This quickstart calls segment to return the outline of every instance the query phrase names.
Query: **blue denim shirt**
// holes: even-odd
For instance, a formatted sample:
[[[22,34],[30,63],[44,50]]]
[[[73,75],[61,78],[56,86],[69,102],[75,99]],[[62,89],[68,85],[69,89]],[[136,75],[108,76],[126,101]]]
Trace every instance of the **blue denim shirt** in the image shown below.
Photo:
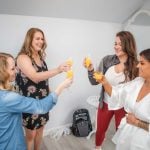
[[[23,132],[22,123],[22,118],[21,116],[23,112],[25,113],[40,114],[48,112],[56,103],[57,101],[57,95],[54,93],[49,94],[48,96],[40,100],[36,100],[32,98],[22,96],[15,92],[0,90],[0,150],[27,150]]]
[[[101,73],[105,74],[109,67],[110,67],[119,63],[119,60],[117,56],[115,55],[108,55],[104,57],[101,61],[98,68],[97,69],[96,67],[97,71],[103,72]],[[92,85],[96,85],[99,84],[93,77],[94,70],[90,71],[88,71],[88,74],[89,80]],[[104,88],[102,87],[100,91],[100,94],[99,103],[101,109],[103,106],[104,92]]]

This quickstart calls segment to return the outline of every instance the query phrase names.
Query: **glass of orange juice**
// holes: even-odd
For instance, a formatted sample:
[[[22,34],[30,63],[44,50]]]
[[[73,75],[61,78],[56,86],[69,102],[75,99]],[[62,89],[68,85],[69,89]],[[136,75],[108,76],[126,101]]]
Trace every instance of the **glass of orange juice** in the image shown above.
[[[73,71],[74,70],[70,70],[66,72],[66,78],[71,79],[72,79],[74,74]],[[70,87],[67,88],[69,92],[71,92],[70,89]]]
[[[66,76],[68,78],[73,78],[73,70],[70,70],[65,73],[67,73]]]
[[[90,65],[91,63],[91,59],[88,55],[85,59],[85,65],[87,69]]]
[[[98,81],[102,80],[103,76],[102,72],[96,71],[95,71],[93,75],[93,78],[97,81]]]
[[[69,66],[72,67],[73,63],[73,61],[71,57],[66,60],[68,61],[66,61]]]

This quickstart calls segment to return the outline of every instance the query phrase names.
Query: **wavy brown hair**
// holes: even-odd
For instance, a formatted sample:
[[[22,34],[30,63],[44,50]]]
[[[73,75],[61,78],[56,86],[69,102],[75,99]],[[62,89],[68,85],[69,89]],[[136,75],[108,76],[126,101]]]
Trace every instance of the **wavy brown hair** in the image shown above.
[[[13,88],[10,84],[9,80],[10,76],[8,72],[7,73],[8,63],[7,59],[10,57],[14,59],[15,58],[11,55],[7,53],[0,53],[0,84],[4,89],[9,90],[13,90]]]
[[[124,73],[125,75],[125,82],[129,80],[131,80],[138,76],[138,71],[137,66],[136,68],[138,62],[137,57],[137,52],[136,43],[133,35],[128,31],[120,31],[122,32],[118,32],[116,35],[116,37],[119,37],[121,41],[122,49],[127,55],[128,56],[127,60],[124,65],[125,65]]]
[[[42,33],[44,42],[42,48],[40,52],[39,50],[39,54],[40,58],[44,59],[42,58],[44,58],[46,54],[45,55],[45,50],[47,46],[47,43],[46,42],[44,33],[41,29],[37,28],[30,28],[27,32],[25,37],[24,42],[20,51],[18,55],[18,56],[22,54],[24,54],[28,55],[31,59],[33,55],[33,51],[34,51],[32,47],[32,43],[33,39],[35,33],[38,32]]]

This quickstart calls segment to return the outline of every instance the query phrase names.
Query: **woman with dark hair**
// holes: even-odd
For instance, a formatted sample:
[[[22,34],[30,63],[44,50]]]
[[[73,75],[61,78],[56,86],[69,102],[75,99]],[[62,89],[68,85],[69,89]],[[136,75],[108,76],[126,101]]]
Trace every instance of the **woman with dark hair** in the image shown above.
[[[12,82],[14,82],[16,75],[15,61],[12,55],[5,53],[0,53],[0,149],[3,150],[27,150],[27,148],[24,136],[22,125],[22,113],[29,113],[38,114],[36,113],[44,114],[50,110],[56,105],[58,97],[63,90],[71,85],[72,81],[72,79],[67,79],[60,84],[56,89],[55,92],[50,93],[44,98],[39,101],[33,98],[29,97],[22,96],[16,92]]]
[[[137,77],[138,72],[136,67],[137,63],[137,59],[136,46],[135,40],[133,36],[130,32],[126,31],[121,31],[116,34],[115,43],[114,45],[115,53],[114,55],[108,55],[104,57],[101,61],[99,66],[96,71],[99,71],[103,73],[106,77],[109,82],[113,85],[117,85],[124,82],[127,82],[134,79],[136,77]],[[117,130],[121,120],[125,115],[126,112],[125,112],[123,108],[121,108],[117,110],[109,110],[108,107],[108,100],[110,99],[109,95],[105,92],[104,88],[102,86],[100,93],[99,103],[97,115],[97,125],[95,143],[95,149],[97,150],[101,150],[101,146],[104,140],[107,129],[113,116],[115,117],[115,122],[116,130]],[[92,63],[92,61],[88,67],[86,65],[86,60],[84,60],[84,65],[87,69],[88,71],[88,76],[90,81],[92,85],[96,85],[100,83],[93,78],[93,75],[95,71]]]
[[[140,52],[139,64],[138,62],[137,68],[139,69],[139,77],[138,77],[131,81],[127,83],[122,84],[115,86],[111,86],[107,80],[104,75],[100,80],[96,81],[100,83],[103,85],[103,86],[105,90],[109,95],[111,97],[108,102],[109,107],[113,110],[115,110],[119,109],[123,107],[127,113],[126,117],[124,117],[121,121],[119,128],[113,138],[113,140],[116,145],[116,150],[148,150],[150,147],[150,49],[147,49]]]

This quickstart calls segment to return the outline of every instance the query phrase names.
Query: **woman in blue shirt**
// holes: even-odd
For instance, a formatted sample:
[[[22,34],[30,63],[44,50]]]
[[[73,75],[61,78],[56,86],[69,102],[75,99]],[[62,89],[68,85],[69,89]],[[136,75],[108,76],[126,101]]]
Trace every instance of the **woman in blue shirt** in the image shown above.
[[[10,54],[4,53],[0,53],[0,150],[5,150],[3,149],[12,150],[27,150],[26,145],[23,133],[22,124],[22,113],[36,113],[34,114],[41,113],[45,113],[49,111],[56,104],[57,100],[57,98],[62,91],[66,88],[71,85],[72,81],[72,79],[67,79],[60,84],[56,89],[55,92],[51,92],[48,96],[44,98],[40,101],[35,100],[34,98],[26,97],[22,96],[15,92],[14,88],[11,83],[15,80],[16,74],[15,63],[14,59]]]

